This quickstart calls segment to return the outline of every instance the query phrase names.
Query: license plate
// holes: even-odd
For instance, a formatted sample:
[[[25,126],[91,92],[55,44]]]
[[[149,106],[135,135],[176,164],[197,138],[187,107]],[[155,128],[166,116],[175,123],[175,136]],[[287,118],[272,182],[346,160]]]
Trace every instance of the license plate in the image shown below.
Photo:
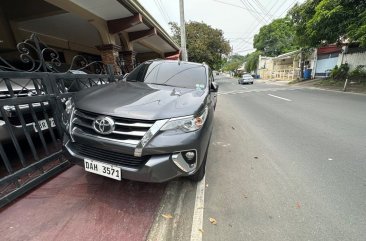
[[[85,171],[100,175],[111,178],[117,180],[121,180],[121,168],[108,164],[92,160],[88,159],[84,159],[84,163]]]
[[[49,128],[46,120],[39,120],[38,123],[40,127],[41,131],[43,131]],[[55,127],[56,126],[53,118],[49,118],[49,121],[51,125],[51,127]],[[39,132],[38,131],[36,127],[35,122],[33,125],[35,132]]]

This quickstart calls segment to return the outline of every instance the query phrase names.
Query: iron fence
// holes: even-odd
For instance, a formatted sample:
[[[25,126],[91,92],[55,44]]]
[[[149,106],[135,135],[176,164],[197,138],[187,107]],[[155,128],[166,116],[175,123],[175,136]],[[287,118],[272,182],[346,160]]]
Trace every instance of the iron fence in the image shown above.
[[[24,71],[0,57],[0,155],[1,159],[0,166],[0,207],[2,207],[21,195],[69,167],[69,162],[62,157],[62,138],[64,131],[62,116],[65,106],[65,102],[76,92],[82,89],[115,81],[120,77],[113,74],[111,66],[106,66],[99,62],[88,63],[83,56],[75,56],[67,70],[59,60],[57,52],[40,41],[35,34],[29,39],[17,45]]]

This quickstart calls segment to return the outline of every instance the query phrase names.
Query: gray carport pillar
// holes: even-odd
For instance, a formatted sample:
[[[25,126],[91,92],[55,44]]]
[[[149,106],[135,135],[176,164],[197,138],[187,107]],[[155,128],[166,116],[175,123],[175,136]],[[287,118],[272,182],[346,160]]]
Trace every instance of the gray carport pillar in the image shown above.
[[[121,75],[122,73],[122,69],[121,71],[119,60],[120,62],[119,52],[121,49],[121,47],[117,45],[111,44],[104,44],[106,45],[102,45],[96,46],[99,51],[101,52],[101,56],[103,63],[109,65],[113,65],[113,69],[115,74],[117,75]]]

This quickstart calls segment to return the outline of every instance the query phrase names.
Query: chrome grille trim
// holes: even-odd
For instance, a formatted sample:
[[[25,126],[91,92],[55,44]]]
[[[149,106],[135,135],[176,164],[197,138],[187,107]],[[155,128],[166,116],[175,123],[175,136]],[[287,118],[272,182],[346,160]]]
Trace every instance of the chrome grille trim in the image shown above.
[[[132,127],[144,127],[148,128],[152,126],[153,126],[153,124],[139,123],[134,123],[132,124],[119,122],[115,122],[115,125],[125,126]]]
[[[75,115],[79,116],[86,119],[93,120],[94,120],[94,118],[90,116],[88,116],[81,112],[77,110],[75,110]]]
[[[103,116],[102,114],[92,113],[89,114],[89,112],[75,109],[74,114],[71,125],[73,128],[70,134],[74,135],[92,137],[104,140],[112,141],[136,146],[140,143],[141,140],[146,134],[154,125],[155,121],[145,121],[148,123],[143,123],[143,120],[138,120],[108,116],[115,121],[116,128],[112,133],[102,136],[94,130],[93,125],[93,121],[99,116]],[[77,130],[77,132],[74,131]]]
[[[142,137],[144,136],[146,132],[142,131],[136,131],[126,132],[118,131],[114,131],[111,133],[123,135],[138,136]]]
[[[134,156],[137,157],[141,157],[143,149],[150,141],[159,131],[169,120],[170,119],[166,119],[164,120],[160,120],[156,121],[152,127],[148,130],[137,145],[134,152]]]
[[[128,139],[124,140],[120,140],[112,138],[103,137],[101,136],[93,135],[83,132],[76,128],[73,128],[72,132],[72,136],[73,135],[81,137],[86,136],[92,138],[96,138],[96,139],[108,141],[121,143],[131,145],[136,145],[141,141],[137,140],[132,140]]]

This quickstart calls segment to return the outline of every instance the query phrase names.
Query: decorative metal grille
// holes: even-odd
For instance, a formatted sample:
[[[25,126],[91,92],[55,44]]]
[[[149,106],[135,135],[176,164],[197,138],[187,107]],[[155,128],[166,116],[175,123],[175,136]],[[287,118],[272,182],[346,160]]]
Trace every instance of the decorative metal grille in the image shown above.
[[[60,55],[58,51],[48,46],[40,40],[38,36],[33,33],[29,38],[17,44],[17,49],[19,53],[19,59],[21,63],[22,67],[16,67],[15,64],[10,63],[10,61],[6,60],[0,56],[0,71],[12,71],[35,72],[42,72],[63,73],[67,72],[76,73],[101,74],[107,74],[107,66],[100,61],[88,62],[87,58],[82,55],[75,55],[73,58],[69,67],[65,69],[62,62],[60,60]]]

